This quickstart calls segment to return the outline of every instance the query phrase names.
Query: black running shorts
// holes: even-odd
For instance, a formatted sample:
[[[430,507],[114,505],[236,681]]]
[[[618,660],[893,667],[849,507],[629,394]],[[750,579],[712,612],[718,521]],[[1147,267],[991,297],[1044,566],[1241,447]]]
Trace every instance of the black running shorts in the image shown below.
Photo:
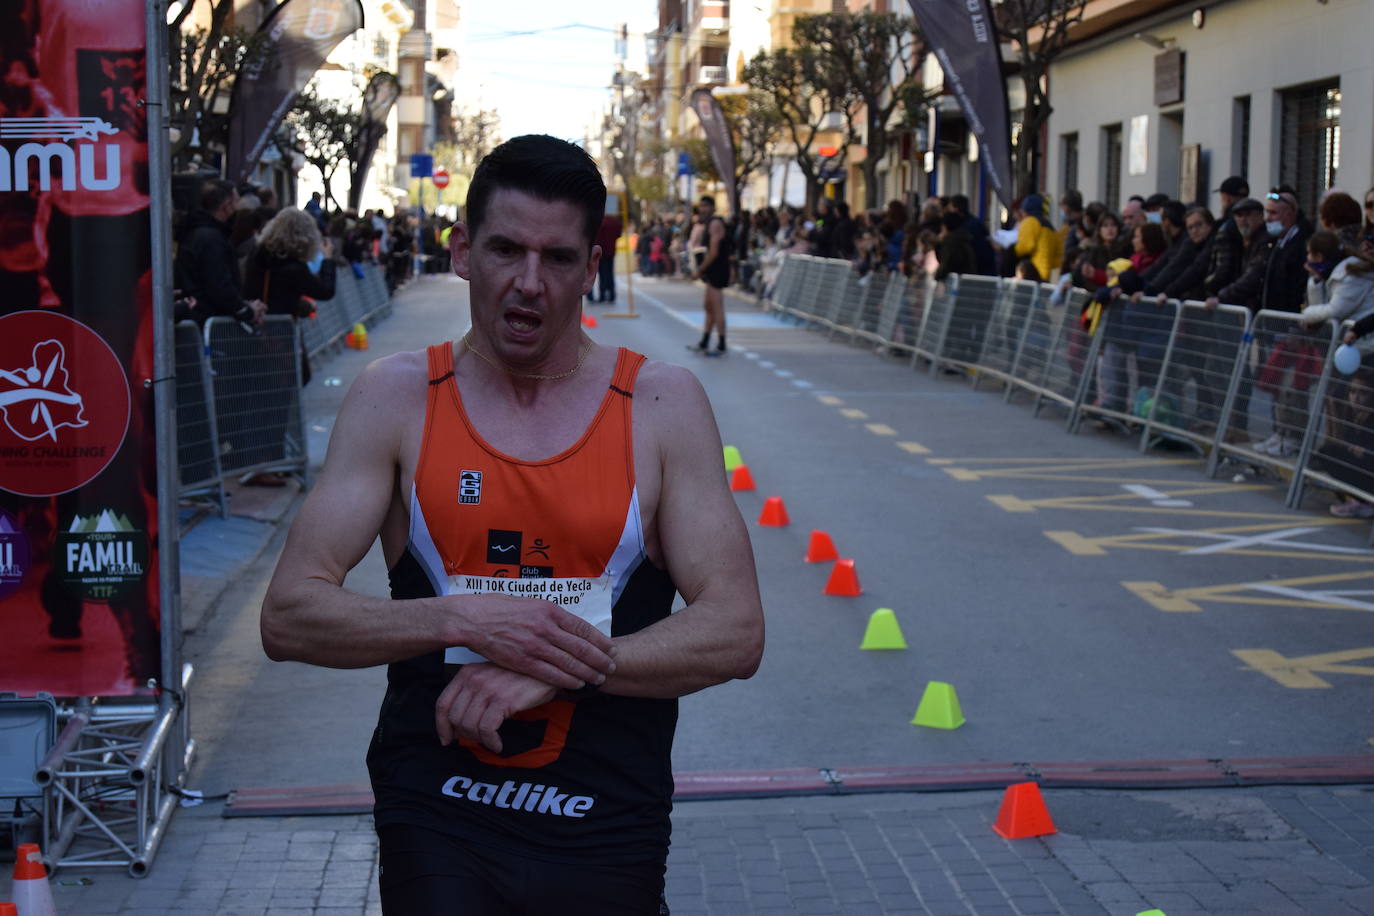
[[[667,916],[669,911],[663,896],[665,864],[657,862],[612,866],[558,863],[472,846],[445,834],[419,827],[394,824],[378,828],[380,844],[380,896],[385,916],[650,916]]]

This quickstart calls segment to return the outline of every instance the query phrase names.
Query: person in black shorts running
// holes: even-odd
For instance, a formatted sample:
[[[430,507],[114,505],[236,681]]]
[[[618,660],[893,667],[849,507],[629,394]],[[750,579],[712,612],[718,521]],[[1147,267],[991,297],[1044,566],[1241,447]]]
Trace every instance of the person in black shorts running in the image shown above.
[[[728,285],[730,277],[729,259],[725,242],[725,226],[723,220],[714,214],[715,206],[714,198],[708,195],[700,198],[699,211],[706,226],[707,250],[701,262],[692,276],[693,280],[701,279],[705,281],[704,299],[705,325],[703,335],[699,343],[689,348],[710,356],[709,339],[713,327],[718,333],[718,342],[714,354],[723,355],[726,351],[726,325],[722,291]]]

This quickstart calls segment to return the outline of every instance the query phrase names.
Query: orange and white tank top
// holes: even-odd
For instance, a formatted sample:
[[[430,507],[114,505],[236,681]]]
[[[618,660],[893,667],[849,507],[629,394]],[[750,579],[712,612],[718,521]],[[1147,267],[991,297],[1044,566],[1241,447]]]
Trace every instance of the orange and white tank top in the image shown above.
[[[392,596],[405,599],[481,592],[553,601],[616,637],[635,632],[670,615],[675,590],[668,572],[648,561],[636,487],[632,431],[632,407],[636,377],[645,357],[622,349],[600,408],[582,435],[561,454],[528,462],[502,453],[486,442],[468,418],[453,372],[451,344],[429,348],[429,390],[423,442],[410,501],[408,547],[390,570]],[[599,694],[576,701],[559,698],[511,717],[500,729],[504,751],[498,755],[466,740],[439,746],[433,719],[434,703],[459,664],[481,660],[467,648],[455,647],[389,665],[388,688],[368,757],[379,827],[398,822],[438,830],[490,847],[562,861],[608,863],[662,859],[667,849],[672,790],[671,749],[677,714],[677,700]]]

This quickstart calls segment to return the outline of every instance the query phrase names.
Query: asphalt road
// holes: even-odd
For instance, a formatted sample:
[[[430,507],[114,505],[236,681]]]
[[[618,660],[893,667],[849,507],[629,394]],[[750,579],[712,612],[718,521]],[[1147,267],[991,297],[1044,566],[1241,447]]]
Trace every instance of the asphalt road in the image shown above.
[[[1099,761],[1355,754],[1368,751],[1374,735],[1374,553],[1367,548],[1368,527],[1330,519],[1318,499],[1301,511],[1286,510],[1278,484],[1249,477],[1208,479],[1199,461],[1183,452],[1138,453],[1134,443],[1103,432],[1064,433],[1062,414],[1049,408],[1035,418],[1024,395],[1007,404],[993,385],[975,391],[966,376],[930,377],[902,362],[769,317],[741,300],[730,300],[730,356],[704,359],[683,349],[698,333],[700,289],[681,282],[635,280],[638,319],[601,319],[592,337],[693,368],[712,397],[724,441],[739,448],[759,488],[736,496],[753,538],[768,624],[765,660],[757,677],[684,698],[673,761],[677,771],[1023,761]],[[385,682],[382,670],[328,671],[266,661],[256,641],[256,611],[279,540],[256,567],[231,585],[209,625],[189,639],[187,653],[197,664],[195,728],[204,749],[193,780],[211,792],[233,786],[365,782],[362,758]],[[368,353],[343,352],[317,373],[306,397],[313,454],[322,456],[334,412],[354,374],[371,358],[460,335],[466,327],[466,283],[450,278],[419,281],[399,295],[394,315],[371,331]],[[809,531],[828,531],[843,556],[853,558],[864,593],[859,598],[823,595],[830,564],[803,563]],[[950,732],[910,724],[927,681],[954,684],[968,724]],[[877,607],[894,610],[910,648],[878,652],[858,649],[869,616]],[[384,595],[386,572],[375,551],[349,578],[349,587]],[[792,525],[770,529],[754,524],[766,496],[784,499]]]

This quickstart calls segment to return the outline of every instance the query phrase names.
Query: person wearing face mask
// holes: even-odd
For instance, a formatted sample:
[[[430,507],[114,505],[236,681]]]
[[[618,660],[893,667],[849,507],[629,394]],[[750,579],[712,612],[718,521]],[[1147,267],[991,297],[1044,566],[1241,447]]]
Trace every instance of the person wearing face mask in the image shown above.
[[[1290,187],[1273,188],[1265,200],[1265,229],[1273,241],[1267,264],[1260,303],[1262,309],[1296,312],[1302,309],[1307,288],[1306,243],[1312,232],[1311,226],[1302,215],[1296,195]],[[1295,384],[1282,386],[1276,395],[1274,410],[1274,431],[1268,438],[1252,444],[1257,451],[1281,457],[1288,457],[1298,452],[1308,419],[1308,393],[1296,379]],[[1286,334],[1275,337],[1273,349],[1287,350],[1299,343],[1300,334]]]

